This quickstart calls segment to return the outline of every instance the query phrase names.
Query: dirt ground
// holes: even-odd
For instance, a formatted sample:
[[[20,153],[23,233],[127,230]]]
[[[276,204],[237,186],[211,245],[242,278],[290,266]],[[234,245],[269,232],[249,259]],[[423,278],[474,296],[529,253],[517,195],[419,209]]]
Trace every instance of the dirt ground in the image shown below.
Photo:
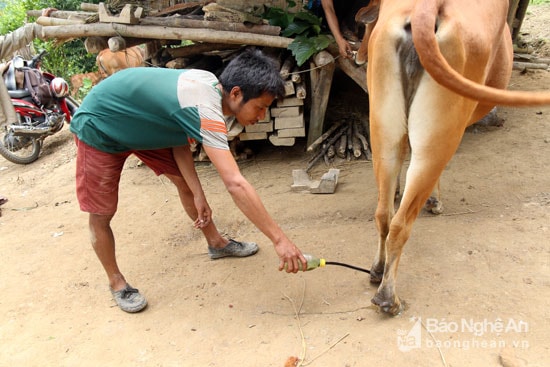
[[[119,212],[114,221],[119,263],[129,282],[147,296],[150,306],[140,314],[127,314],[119,310],[110,296],[105,276],[88,241],[87,216],[79,210],[74,191],[75,148],[68,128],[46,140],[41,159],[28,166],[15,165],[0,158],[0,193],[8,197],[0,218],[0,366],[283,366],[290,356],[300,357],[304,366],[499,366],[499,357],[509,361],[506,366],[549,366],[550,313],[547,304],[550,294],[550,106],[523,109],[500,108],[503,126],[469,128],[459,149],[442,178],[444,214],[437,216],[421,213],[400,263],[398,291],[409,307],[401,316],[390,318],[380,314],[370,301],[376,291],[365,273],[332,265],[296,276],[277,271],[278,259],[269,241],[237,210],[213,167],[201,163],[197,167],[220,231],[234,238],[257,241],[262,247],[256,257],[209,261],[205,242],[184,214],[173,186],[130,159],[123,174]],[[377,237],[373,216],[377,199],[371,161],[339,162],[340,175],[336,193],[327,196],[291,192],[292,170],[306,167],[307,159],[304,142],[288,148],[263,146],[254,158],[240,163],[241,170],[257,190],[273,217],[304,252],[366,268],[370,267],[376,248]],[[514,72],[510,89],[549,89],[550,72],[540,71]],[[329,168],[320,163],[309,173],[317,179]]]

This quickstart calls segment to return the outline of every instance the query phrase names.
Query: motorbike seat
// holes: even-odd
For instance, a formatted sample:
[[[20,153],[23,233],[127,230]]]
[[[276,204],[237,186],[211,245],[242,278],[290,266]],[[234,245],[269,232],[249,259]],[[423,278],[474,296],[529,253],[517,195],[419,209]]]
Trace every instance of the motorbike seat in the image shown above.
[[[17,90],[8,90],[8,92],[11,98],[14,98],[21,99],[25,97],[31,96],[31,93],[26,89],[21,89]]]
[[[12,91],[13,90],[17,90],[17,87],[15,75],[15,69],[14,64],[15,63],[11,62],[4,77],[6,86],[8,90]]]

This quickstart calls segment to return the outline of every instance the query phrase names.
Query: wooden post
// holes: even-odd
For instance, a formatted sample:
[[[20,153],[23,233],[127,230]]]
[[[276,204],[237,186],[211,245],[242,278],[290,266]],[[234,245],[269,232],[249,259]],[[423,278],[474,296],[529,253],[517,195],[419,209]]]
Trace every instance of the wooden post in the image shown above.
[[[359,66],[352,60],[341,58],[339,57],[337,60],[337,66],[347,75],[354,81],[368,94],[366,79],[366,64]],[[327,49],[328,53],[329,52],[335,57],[339,56],[339,52],[338,48],[335,43],[331,43]]]
[[[322,135],[326,109],[330,93],[335,66],[335,61],[332,55],[326,51],[321,51],[313,56],[313,66],[310,72],[311,86],[311,107],[307,143],[308,147],[318,138]]]

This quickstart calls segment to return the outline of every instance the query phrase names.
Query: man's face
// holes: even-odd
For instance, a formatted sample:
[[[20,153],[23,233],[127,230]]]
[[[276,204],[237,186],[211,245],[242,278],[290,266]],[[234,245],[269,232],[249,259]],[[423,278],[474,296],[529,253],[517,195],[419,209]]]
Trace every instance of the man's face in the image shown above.
[[[260,97],[248,100],[246,103],[242,103],[242,93],[238,93],[232,101],[231,106],[232,112],[239,123],[244,126],[252,125],[264,118],[267,110],[272,103],[274,99],[272,95],[265,93],[260,96]]]

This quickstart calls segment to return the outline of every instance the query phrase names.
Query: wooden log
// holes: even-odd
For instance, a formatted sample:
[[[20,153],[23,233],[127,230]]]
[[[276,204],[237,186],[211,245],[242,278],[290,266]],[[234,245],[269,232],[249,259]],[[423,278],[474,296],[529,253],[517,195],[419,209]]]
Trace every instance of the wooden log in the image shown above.
[[[152,25],[170,27],[193,28],[203,28],[237,32],[253,33],[277,36],[281,33],[281,28],[277,26],[265,25],[253,25],[231,22],[211,21],[192,19],[181,17],[160,18],[152,17],[144,17],[139,24],[143,25]]]
[[[357,131],[355,135],[361,142],[362,146],[365,151],[369,150],[369,145],[367,140],[365,136],[362,134],[358,132]]]
[[[347,145],[347,129],[345,129],[340,138],[338,144],[336,152],[336,155],[341,158],[345,158],[346,157]]]
[[[549,64],[541,63],[521,62],[513,62],[513,69],[517,70],[534,69],[540,69],[545,70],[549,68],[550,66]]]
[[[293,82],[289,80],[284,82],[284,93],[285,97],[292,95],[294,95],[296,92],[295,86]]]
[[[295,88],[296,92],[296,97],[303,100],[306,99],[307,95],[307,89],[304,81],[300,81],[300,83],[296,84]]]
[[[336,153],[335,148],[333,144],[331,144],[328,148],[326,154],[327,155],[329,159],[333,159],[335,157]]]
[[[131,26],[122,24],[110,23],[94,23],[92,24],[86,24],[67,26],[58,26],[42,27],[40,37],[47,39],[62,39],[77,38],[93,36],[108,37],[118,35],[124,37],[130,37],[152,39],[189,40],[203,42],[252,45],[282,48],[286,48],[294,39],[260,34],[220,31],[216,30],[193,28],[195,29],[152,26],[134,25]]]
[[[307,149],[307,152],[313,152],[321,143],[327,139],[342,125],[342,121],[340,121],[332,126],[324,133],[309,145]]]
[[[91,12],[79,11],[64,11],[56,10],[49,13],[49,17],[61,19],[68,19],[71,17],[76,17],[84,19],[95,14],[95,13]],[[37,18],[42,17],[42,10],[29,10],[26,12],[27,16]]]
[[[297,64],[293,55],[289,55],[284,61],[281,67],[280,72],[281,77],[286,80],[289,76],[291,71],[294,67]]]
[[[41,16],[37,18],[36,23],[41,25],[44,26],[61,26],[68,25],[85,24],[85,20],[83,19],[73,19],[55,18]]]
[[[310,85],[312,98],[311,98],[310,121],[308,132],[308,146],[320,136],[322,135],[324,120],[332,83],[333,75],[335,68],[334,58],[328,51],[321,51],[313,56],[312,69],[310,72],[310,77],[311,81]]]
[[[81,3],[81,4],[80,8],[84,11],[95,12],[97,13],[99,8],[99,5],[98,4],[88,3]]]
[[[351,140],[352,142],[352,149],[353,155],[355,158],[359,158],[362,154],[362,145],[360,140],[358,136],[358,124],[354,122],[354,123],[351,124],[352,130]]]
[[[194,44],[177,48],[170,48],[166,49],[166,53],[173,58],[183,57],[187,57],[212,51],[216,51],[232,49],[236,49],[240,47],[240,45],[230,45],[222,43],[196,43]]]
[[[87,52],[92,54],[96,54],[105,49],[108,48],[108,38],[106,37],[99,37],[94,36],[90,37],[87,37],[84,41],[84,45]]]
[[[361,142],[357,136],[353,136],[352,139],[353,145],[352,152],[353,150],[353,155],[355,158],[359,158],[362,154]]]
[[[536,56],[528,54],[521,54],[515,53],[514,56],[514,61],[523,62],[541,63],[546,64],[550,64],[550,58],[543,58]]]
[[[326,153],[323,157],[325,162],[325,165],[328,166],[330,165],[331,161],[327,154]]]
[[[300,70],[296,65],[292,71],[290,75],[291,81],[294,83],[298,84],[302,82],[302,78],[301,75]]]
[[[115,36],[108,39],[108,46],[110,50],[110,51],[115,52],[123,50],[127,48],[126,42],[124,38],[119,36]]]
[[[351,122],[349,125],[348,123],[348,128],[346,132],[347,136],[347,147],[348,151],[352,151],[353,147],[353,138],[352,140],[353,134],[353,125]]]

